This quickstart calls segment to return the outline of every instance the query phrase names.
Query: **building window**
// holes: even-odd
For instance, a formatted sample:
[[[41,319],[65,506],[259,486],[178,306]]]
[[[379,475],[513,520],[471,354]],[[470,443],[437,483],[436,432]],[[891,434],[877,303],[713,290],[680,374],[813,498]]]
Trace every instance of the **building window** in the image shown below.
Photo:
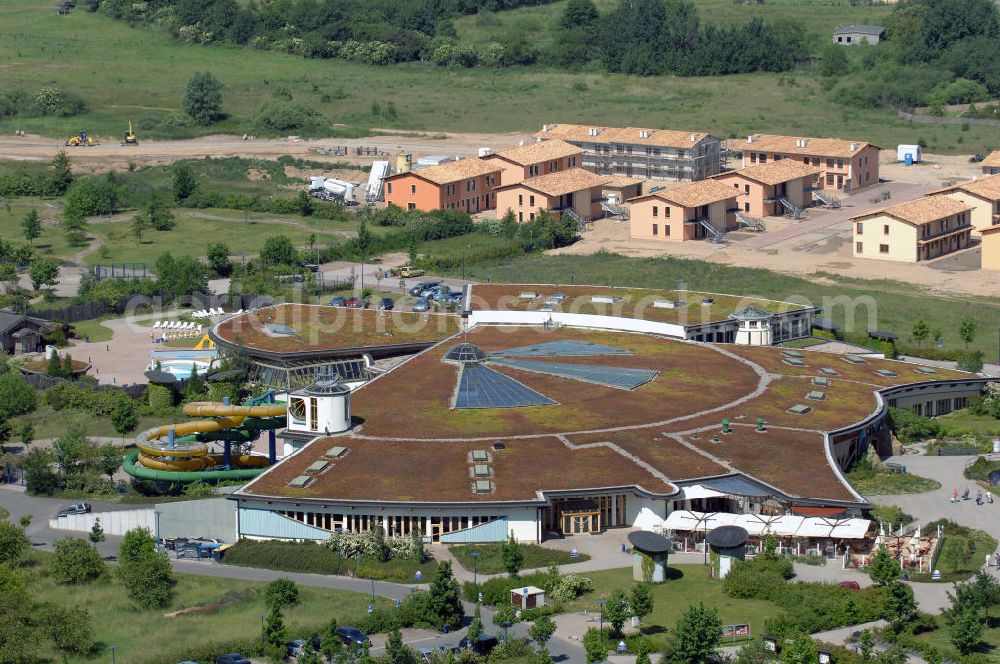
[[[863,234],[863,222],[857,222],[856,227],[856,233],[859,235]]]
[[[883,234],[887,236],[889,235],[890,229],[889,231],[890,228],[888,224],[887,224],[883,226]]]
[[[752,152],[750,154],[750,162],[754,164],[758,163],[757,162],[757,154]]]
[[[518,215],[518,220],[519,222],[523,222],[524,220],[524,216],[523,212],[519,212]]]
[[[826,184],[829,185],[833,185],[835,181],[834,175],[830,174],[827,174],[826,179]]]
[[[826,164],[827,168],[833,168],[834,166],[834,159],[830,158],[826,158]]]
[[[535,206],[535,199],[534,195],[529,195],[529,205],[533,207]],[[533,219],[533,214],[532,217]]]
[[[749,195],[750,191],[750,186],[749,184],[745,184],[744,187],[744,193],[748,195]]]
[[[842,169],[844,168],[844,160],[842,159],[838,159],[837,162],[837,168]]]
[[[653,207],[652,205],[652,215],[655,219],[658,215],[659,210],[658,206],[654,205]]]
[[[763,164],[767,163],[767,154],[765,153],[760,153],[759,157],[759,161],[762,165]]]
[[[416,209],[415,203],[411,202],[410,201],[407,205],[407,209],[409,210],[413,210]]]
[[[671,209],[669,206],[665,206],[664,211],[664,217],[669,218],[670,218],[671,214]]]
[[[888,254],[889,252],[889,245],[887,244],[880,244],[879,247],[879,253],[882,254]]]
[[[531,212],[533,213],[530,213],[529,220],[533,221],[535,218],[535,213]]]
[[[392,191],[392,182],[388,182],[387,185],[387,192],[390,196],[393,192]]]
[[[838,36],[837,38],[837,42],[839,43],[843,43],[843,38],[842,36]]]
[[[667,226],[664,226],[664,236],[666,237],[670,237],[671,233],[671,228],[668,224]]]
[[[863,253],[863,243],[859,242],[856,243],[856,248],[855,250],[857,254]]]
[[[774,157],[774,161],[777,161],[782,159],[782,155],[778,154],[775,154]]]
[[[416,186],[415,184],[411,184],[410,188],[411,192],[411,194],[416,194]]]
[[[658,224],[654,223],[653,225],[652,223],[652,233],[654,237],[659,235],[658,234]]]
[[[523,194],[518,194],[518,203],[519,207],[522,206],[523,206]]]

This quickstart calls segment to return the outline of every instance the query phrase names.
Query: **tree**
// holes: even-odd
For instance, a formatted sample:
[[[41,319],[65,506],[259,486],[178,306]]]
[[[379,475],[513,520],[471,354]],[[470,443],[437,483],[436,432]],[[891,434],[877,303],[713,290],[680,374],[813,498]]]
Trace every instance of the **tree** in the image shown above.
[[[40,218],[36,209],[32,208],[25,216],[22,220],[22,232],[25,238],[30,244],[41,235],[42,229],[42,224]]]
[[[949,629],[949,639],[952,644],[961,654],[966,655],[972,652],[980,643],[984,629],[984,623],[974,607],[961,607],[954,610],[950,616]]]
[[[276,608],[272,608],[267,615],[264,627],[264,639],[265,643],[275,646],[283,646],[287,639],[287,632],[283,620],[283,616],[281,610]]]
[[[785,645],[781,652],[780,658],[781,664],[813,664],[818,661],[818,648],[812,638],[807,634],[800,634],[796,635],[791,643]]]
[[[131,225],[131,232],[137,241],[141,243],[144,235],[150,228],[149,218],[141,212],[137,212],[133,217]]]
[[[646,616],[652,613],[654,606],[654,601],[652,589],[652,585],[648,583],[639,583],[632,589],[629,603],[633,614],[641,620]]]
[[[507,541],[501,544],[501,558],[503,566],[508,575],[513,578],[518,577],[519,573],[523,566],[524,560],[524,555],[521,547],[514,537],[513,532],[511,532]]]
[[[194,74],[188,81],[183,102],[183,111],[197,123],[203,125],[208,125],[220,118],[223,99],[222,94],[223,86],[210,72],[200,72]]]
[[[95,520],[88,537],[90,541],[95,544],[105,540],[105,535],[98,516]]]
[[[65,194],[68,190],[74,179],[69,158],[64,150],[60,150],[50,163],[49,184],[49,189],[50,193],[60,196]]]
[[[474,614],[467,631],[467,638],[474,643],[478,641],[484,631],[484,627],[481,616],[481,608],[479,603],[477,602],[475,607]]]
[[[411,548],[413,559],[419,563],[423,563],[427,558],[422,531],[415,527],[411,532]]]
[[[603,636],[598,629],[591,627],[587,631],[582,639],[586,654],[587,662],[606,662],[608,653],[608,645]]]
[[[63,358],[63,364],[62,368],[63,376],[67,378],[72,378],[75,371],[71,355],[67,351],[67,354]]]
[[[230,260],[230,252],[229,248],[225,242],[217,242],[209,245],[207,249],[207,257],[210,268],[220,277],[228,276],[232,270],[232,264]]]
[[[493,616],[492,620],[493,624],[504,630],[505,640],[507,636],[509,628],[519,622],[516,608],[511,604],[506,602],[498,606]]]
[[[300,216],[312,216],[314,209],[313,202],[309,196],[305,191],[300,191],[297,196],[296,201]],[[315,242],[315,234],[312,234],[313,242]]]
[[[820,58],[819,72],[821,76],[828,77],[838,77],[846,74],[850,67],[850,64],[847,56],[846,49],[842,46],[828,44],[823,48]]]
[[[299,591],[297,586],[294,581],[286,578],[279,578],[269,583],[266,589],[265,598],[265,602],[270,610],[279,610],[296,606],[299,602]]]
[[[37,291],[43,286],[53,286],[57,283],[59,274],[59,265],[56,261],[45,258],[34,258],[29,265],[29,276],[33,289]]]
[[[206,292],[208,287],[208,270],[207,266],[191,256],[183,256],[175,257],[166,251],[158,257],[155,264],[155,271],[158,277],[158,285],[160,289],[173,292],[179,295],[200,292]]]
[[[917,608],[912,587],[900,581],[894,581],[887,586],[885,596],[885,615],[894,629],[898,631],[901,627],[912,619],[916,613]]]
[[[911,335],[914,341],[918,342],[918,346],[922,346],[922,344],[930,335],[930,329],[926,322],[921,318],[915,322],[912,328]]]
[[[173,229],[176,224],[174,216],[170,210],[164,203],[161,197],[154,194],[149,197],[142,209],[136,216],[141,217],[147,222],[147,227],[151,227],[157,231],[168,231]]]
[[[29,543],[23,529],[11,523],[4,521],[0,521],[0,564],[11,564],[17,561],[27,550]]]
[[[651,648],[649,641],[646,639],[641,639],[639,643],[637,651],[636,664],[651,664],[650,654]]]
[[[452,629],[458,628],[461,624],[464,614],[459,586],[453,575],[451,561],[443,561],[438,564],[429,591],[430,596],[428,604],[432,613],[437,619],[438,627],[447,626]]]
[[[120,543],[118,573],[125,586],[128,598],[141,608],[155,608],[164,606],[170,601],[176,580],[165,553],[156,550],[156,544],[147,529],[134,529],[127,532]]]
[[[290,266],[297,264],[297,253],[290,239],[283,235],[269,236],[265,241],[260,253],[260,261],[262,265],[267,266],[287,265]]]
[[[114,474],[120,469],[122,462],[122,452],[120,448],[112,443],[105,443],[97,450],[96,459],[96,464],[109,479],[113,479]],[[128,405],[132,406],[131,400],[127,400]],[[123,396],[123,401],[128,398]]]
[[[599,19],[599,14],[597,8],[592,0],[569,0],[564,10],[559,22],[559,27],[564,30],[568,30],[578,28],[589,28],[595,26]]]
[[[885,586],[895,581],[902,574],[898,563],[894,560],[886,547],[882,545],[876,551],[869,560],[868,572],[873,582],[881,586]]]
[[[84,540],[76,538],[66,538],[56,542],[54,555],[49,564],[49,570],[58,583],[72,585],[88,583],[100,577],[106,571],[106,565],[101,555],[93,545]]]
[[[26,488],[28,495],[52,495],[56,491],[58,480],[51,466],[51,453],[47,450],[35,448],[29,451],[24,462]]]
[[[10,373],[0,376],[0,420],[4,420],[33,411],[37,403],[36,391],[17,373]]]
[[[398,627],[394,627],[387,635],[386,648],[386,654],[391,664],[417,664],[417,659],[416,653],[404,643],[401,633]]]
[[[127,433],[135,430],[139,422],[134,403],[130,400],[122,400],[116,402],[110,416],[115,431],[123,436]]]
[[[671,633],[669,641],[672,654],[671,661],[675,664],[700,664],[709,660],[714,656],[720,640],[719,633],[722,627],[716,608],[705,608],[702,602],[697,606],[691,605],[680,617]]]
[[[547,644],[553,635],[556,629],[556,624],[548,615],[542,615],[535,619],[532,624],[528,629],[529,636],[538,643],[542,650],[547,652]]]
[[[337,659],[343,652],[343,645],[340,637],[337,632],[338,624],[336,619],[331,619],[327,625],[322,635],[320,645],[320,651],[325,658],[329,661],[337,661]]]
[[[355,240],[355,245],[359,255],[363,260],[367,257],[373,243],[373,236],[368,228],[366,219],[363,216],[359,225],[358,234]]]
[[[973,342],[976,336],[977,326],[976,322],[968,317],[961,320],[959,327],[959,336],[966,346],[966,347]]]
[[[178,201],[184,201],[193,195],[198,190],[198,182],[190,166],[186,163],[180,162],[175,165],[173,170],[172,193],[174,198]]]
[[[612,625],[612,634],[617,636],[622,634],[625,623],[632,614],[626,593],[622,588],[615,588],[607,599],[607,603],[604,609],[604,619]]]
[[[978,610],[983,610],[985,619],[989,621],[989,611],[991,607],[1000,605],[1000,583],[996,578],[980,569],[971,579],[955,584],[954,593],[948,593],[949,598],[952,602],[954,609],[967,608]]]

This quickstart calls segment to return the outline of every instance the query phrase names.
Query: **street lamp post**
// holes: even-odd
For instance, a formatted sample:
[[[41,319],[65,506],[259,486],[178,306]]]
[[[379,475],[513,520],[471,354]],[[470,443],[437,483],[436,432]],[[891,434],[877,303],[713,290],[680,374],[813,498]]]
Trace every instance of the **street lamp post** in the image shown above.
[[[598,599],[597,602],[600,608],[600,627],[599,631],[602,642],[603,642],[603,619],[604,607],[606,603],[606,599]]]
[[[116,651],[117,647],[115,645],[111,645],[110,648],[112,656],[112,664],[116,664]]]
[[[477,551],[473,551],[469,554],[473,557],[474,563],[474,585],[479,585],[477,584],[478,578],[478,560],[481,554]]]

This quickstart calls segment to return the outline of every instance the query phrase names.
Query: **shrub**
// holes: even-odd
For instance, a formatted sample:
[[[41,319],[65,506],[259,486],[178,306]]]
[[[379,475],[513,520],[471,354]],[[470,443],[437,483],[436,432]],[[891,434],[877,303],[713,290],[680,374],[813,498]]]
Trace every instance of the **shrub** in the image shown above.
[[[33,97],[33,105],[39,114],[48,116],[63,117],[75,115],[87,110],[82,98],[75,94],[66,92],[54,87],[41,87]]]
[[[5,521],[0,521],[0,564],[10,564],[18,560],[27,551],[28,545],[28,540],[23,529],[15,525]]]
[[[318,111],[307,105],[292,100],[280,99],[271,99],[261,106],[252,120],[251,130],[260,134],[279,134],[293,131],[303,133],[316,133],[329,127],[329,120]]]
[[[294,581],[286,578],[280,578],[269,583],[266,589],[265,598],[266,604],[270,610],[279,610],[285,608],[296,606],[299,602],[299,593],[298,588]]]
[[[941,424],[931,418],[918,415],[910,409],[902,408],[890,408],[890,415],[891,424],[901,442],[908,443],[940,436],[943,430]]]
[[[55,553],[50,563],[49,568],[57,582],[63,584],[80,584],[87,583],[100,577],[106,571],[106,565],[101,555],[93,545],[81,539],[75,538],[66,538],[55,543]]]
[[[739,561],[730,571],[724,581],[724,589],[730,597],[747,599],[748,598],[773,599],[787,580],[793,576],[793,567],[790,561],[783,559],[770,559],[759,557],[751,560]]]
[[[0,377],[0,420],[4,420],[33,411],[36,406],[36,392],[24,379],[20,374],[10,373]]]

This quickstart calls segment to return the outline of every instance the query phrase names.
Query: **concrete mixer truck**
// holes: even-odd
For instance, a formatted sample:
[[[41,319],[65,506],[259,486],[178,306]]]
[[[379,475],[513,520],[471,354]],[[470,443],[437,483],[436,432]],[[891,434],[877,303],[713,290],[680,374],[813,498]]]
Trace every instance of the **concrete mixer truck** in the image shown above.
[[[310,196],[324,200],[331,201],[343,205],[357,205],[357,202],[354,197],[354,185],[349,182],[333,178],[328,178],[321,176],[310,177],[309,192]]]

